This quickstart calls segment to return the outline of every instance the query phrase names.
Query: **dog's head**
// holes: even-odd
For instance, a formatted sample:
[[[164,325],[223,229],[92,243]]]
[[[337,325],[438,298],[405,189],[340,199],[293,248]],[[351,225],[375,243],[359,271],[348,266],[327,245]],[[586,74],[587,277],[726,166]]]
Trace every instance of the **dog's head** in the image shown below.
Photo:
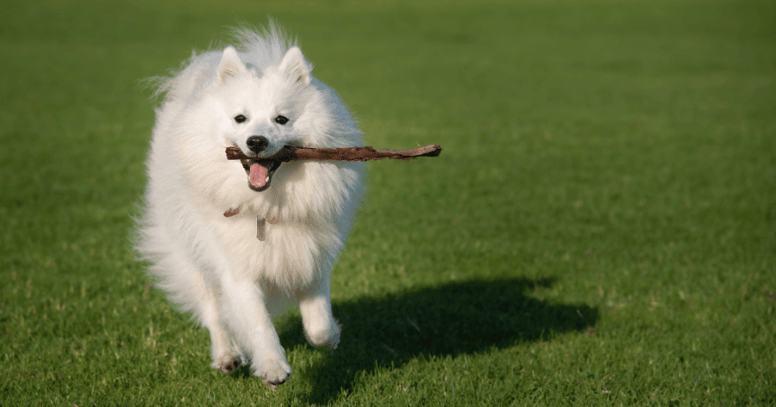
[[[304,127],[309,125],[305,119],[307,106],[314,93],[311,83],[311,69],[298,47],[290,48],[279,64],[265,68],[262,72],[257,72],[244,64],[236,50],[230,46],[225,49],[215,73],[213,97],[218,98],[218,103],[213,103],[220,111],[213,113],[219,116],[219,132],[225,144],[237,145],[246,155],[257,158],[242,161],[249,180],[249,186],[256,191],[263,191],[269,187],[273,175],[282,163],[271,158],[285,145],[306,146]]]

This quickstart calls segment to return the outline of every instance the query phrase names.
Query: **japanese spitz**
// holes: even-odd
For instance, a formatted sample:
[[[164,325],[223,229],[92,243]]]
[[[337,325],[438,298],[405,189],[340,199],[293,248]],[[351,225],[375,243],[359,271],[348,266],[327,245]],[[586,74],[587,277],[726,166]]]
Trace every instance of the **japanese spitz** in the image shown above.
[[[261,34],[249,31],[240,32],[238,46],[193,56],[176,75],[160,80],[157,93],[165,97],[157,111],[147,166],[148,184],[136,245],[137,250],[150,264],[150,272],[181,310],[188,311],[210,332],[213,367],[227,372],[249,362],[253,372],[272,388],[288,380],[291,370],[272,321],[291,302],[298,302],[307,341],[315,346],[337,348],[341,329],[330,308],[330,273],[347,236],[364,189],[364,163],[324,161],[298,161],[281,163],[270,158],[285,145],[320,148],[361,146],[361,136],[350,113],[335,92],[311,75],[311,67],[297,46],[292,46],[274,27]],[[236,145],[253,160],[227,161],[224,148]]]

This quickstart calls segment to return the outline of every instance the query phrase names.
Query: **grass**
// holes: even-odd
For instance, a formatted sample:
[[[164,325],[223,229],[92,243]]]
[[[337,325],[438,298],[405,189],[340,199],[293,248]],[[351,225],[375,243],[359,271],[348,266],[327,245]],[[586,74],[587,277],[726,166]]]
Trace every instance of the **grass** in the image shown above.
[[[771,1],[589,0],[428,2],[234,2],[225,7],[214,2],[12,2],[0,14],[0,178],[0,405],[568,405],[751,406],[776,404],[776,260],[776,5]],[[369,145],[394,149],[439,142],[445,149],[440,158],[370,164],[369,197],[333,278],[333,306],[345,329],[340,349],[331,354],[306,345],[296,313],[277,322],[294,373],[290,382],[273,392],[243,369],[229,378],[209,368],[208,334],[170,306],[135,261],[128,240],[145,182],[143,164],[153,119],[153,103],[138,81],[177,66],[192,51],[225,39],[226,26],[264,23],[269,13],[298,37],[319,78],[333,86],[357,114]]]

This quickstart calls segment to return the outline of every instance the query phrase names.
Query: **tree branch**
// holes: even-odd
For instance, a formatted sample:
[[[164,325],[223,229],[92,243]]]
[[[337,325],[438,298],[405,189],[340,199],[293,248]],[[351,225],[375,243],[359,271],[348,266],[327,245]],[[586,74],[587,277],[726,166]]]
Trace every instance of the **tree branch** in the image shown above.
[[[393,149],[375,149],[371,147],[325,148],[311,148],[288,146],[283,147],[278,153],[270,157],[262,158],[247,156],[237,147],[226,147],[227,160],[253,160],[280,161],[284,162],[302,160],[331,160],[362,161],[386,159],[396,159],[409,160],[421,156],[433,157],[438,156],[442,150],[441,145],[428,145],[412,149],[397,150]]]

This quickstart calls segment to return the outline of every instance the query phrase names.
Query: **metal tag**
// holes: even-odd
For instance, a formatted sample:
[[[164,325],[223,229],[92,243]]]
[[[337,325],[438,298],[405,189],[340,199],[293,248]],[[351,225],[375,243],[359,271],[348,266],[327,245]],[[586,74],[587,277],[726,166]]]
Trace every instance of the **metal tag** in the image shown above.
[[[265,239],[265,226],[266,222],[264,218],[262,217],[257,216],[257,232],[256,236],[259,241],[264,241]]]

